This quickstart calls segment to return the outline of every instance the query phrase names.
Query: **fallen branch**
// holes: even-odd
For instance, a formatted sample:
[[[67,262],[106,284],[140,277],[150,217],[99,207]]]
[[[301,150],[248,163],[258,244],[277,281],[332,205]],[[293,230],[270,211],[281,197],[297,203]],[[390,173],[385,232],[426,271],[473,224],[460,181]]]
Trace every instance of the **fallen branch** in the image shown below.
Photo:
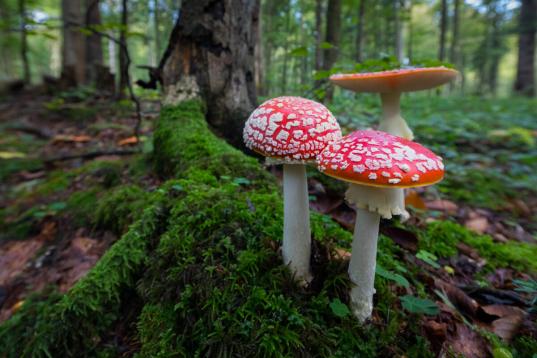
[[[124,155],[130,155],[137,154],[139,151],[131,150],[113,150],[109,151],[96,151],[77,154],[66,155],[49,158],[42,160],[46,163],[52,163],[58,161],[65,161],[75,159],[92,159],[100,156],[119,155],[119,156]]]

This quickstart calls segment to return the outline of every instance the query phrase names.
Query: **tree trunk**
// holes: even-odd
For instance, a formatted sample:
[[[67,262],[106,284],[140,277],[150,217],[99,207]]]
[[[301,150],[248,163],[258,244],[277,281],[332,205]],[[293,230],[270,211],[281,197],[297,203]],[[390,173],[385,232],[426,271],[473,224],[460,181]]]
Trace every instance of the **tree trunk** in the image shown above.
[[[452,34],[450,52],[450,62],[458,69],[460,68],[459,43],[460,43],[459,38],[460,34],[459,30],[460,14],[460,0],[454,0],[454,6],[452,24]],[[451,81],[450,85],[450,89],[453,89],[455,87],[455,83]]]
[[[254,64],[255,40],[255,30],[258,26],[259,0],[198,0],[196,1],[183,1],[180,11],[181,15],[174,27],[166,53],[167,58],[163,68],[163,80],[166,104],[175,104],[191,98],[201,97],[206,104],[208,122],[234,145],[243,148],[242,131],[244,122],[256,105],[255,72]]]
[[[287,91],[287,81],[288,77],[287,72],[288,74],[289,44],[290,25],[291,17],[291,2],[292,1],[288,0],[286,5],[285,26],[285,32],[286,36],[284,36],[283,43],[284,43],[283,50],[283,64],[282,68],[281,89],[281,93],[285,94]]]
[[[84,24],[84,18],[82,14],[82,0],[62,0],[63,39],[62,58],[62,82],[63,86],[68,87],[76,86],[85,82],[85,45],[84,36],[78,28]]]
[[[491,27],[492,31],[491,36],[490,66],[488,70],[487,79],[488,86],[490,91],[493,95],[496,95],[497,89],[498,75],[499,63],[501,59],[503,52],[501,49],[502,45],[500,29],[502,17],[502,15],[499,10],[494,6],[492,9],[493,14]]]
[[[323,0],[316,0],[315,15],[315,70],[317,71],[321,70],[323,66],[322,63],[323,58],[322,57],[322,51],[321,47],[322,39],[322,22]]]
[[[256,26],[255,31],[255,84],[257,92],[260,96],[266,95],[265,88],[265,64],[266,66],[265,57],[265,43],[263,40],[263,35],[262,31],[263,25],[261,21],[263,17],[260,12],[257,28]],[[261,7],[259,11],[262,11]]]
[[[521,5],[519,19],[519,30],[518,59],[516,79],[514,89],[516,93],[530,97],[535,96],[535,38],[537,30],[537,0],[521,0]]]
[[[154,50],[155,54],[155,65],[157,64],[158,60],[160,57],[162,49],[162,46],[160,36],[160,17],[159,0],[153,0],[153,8],[154,6],[153,13],[153,21],[155,41],[154,40],[155,46]]]
[[[31,80],[30,68],[27,54],[28,52],[27,40],[26,21],[26,15],[25,0],[18,0],[20,21],[21,50],[21,58],[23,66],[23,80],[25,84],[29,84]]]
[[[358,11],[358,24],[356,28],[357,29],[356,36],[356,40],[355,44],[356,48],[355,58],[357,62],[362,62],[364,56],[363,51],[364,37],[364,30],[365,12],[366,0],[360,0]]]
[[[91,35],[86,35],[86,56],[85,60],[86,66],[86,76],[85,80],[87,84],[94,83],[96,82],[99,72],[102,68],[103,62],[102,39],[100,35],[93,32]],[[101,18],[99,6],[99,0],[86,0],[86,4],[85,9],[86,9],[85,18],[86,18],[85,25],[88,27],[94,27],[101,24]]]
[[[409,16],[408,17],[408,26],[407,47],[407,56],[409,60],[409,63],[412,63],[413,59],[413,34],[414,36],[412,17],[412,2],[410,2],[408,12]]]
[[[127,66],[127,42],[128,20],[128,0],[122,0],[121,5],[121,24],[120,35],[119,40],[121,45],[119,49],[119,71],[120,69],[119,78],[119,90],[118,92],[119,96],[122,96],[128,84],[128,80],[129,72]]]
[[[404,11],[405,6],[404,5],[404,0],[394,0],[393,5],[394,14],[395,22],[395,56],[400,63],[402,63],[404,59],[403,50],[404,39],[403,32],[403,26],[401,16]]]
[[[440,31],[439,48],[438,57],[440,61],[444,61],[446,53],[446,45],[447,23],[447,16],[448,18],[447,9],[447,0],[441,0],[440,19]]]
[[[338,57],[340,49],[341,25],[341,11],[342,7],[341,0],[329,0],[326,15],[326,32],[325,41],[333,46],[324,51],[323,66],[323,70],[329,70],[332,68]],[[325,99],[331,102],[333,95],[333,86],[329,86],[326,91]]]

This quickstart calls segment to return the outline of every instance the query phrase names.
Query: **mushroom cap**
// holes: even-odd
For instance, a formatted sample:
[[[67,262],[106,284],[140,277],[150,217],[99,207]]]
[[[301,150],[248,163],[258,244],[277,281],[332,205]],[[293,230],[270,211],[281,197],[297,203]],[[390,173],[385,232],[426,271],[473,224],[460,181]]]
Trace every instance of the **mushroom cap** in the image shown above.
[[[288,163],[299,163],[314,162],[317,155],[330,143],[341,138],[341,130],[335,118],[329,110],[323,105],[314,101],[298,97],[285,96],[271,99],[260,105],[250,116],[246,122],[243,133],[244,141],[247,147],[265,156]]]
[[[330,81],[334,84],[346,89],[356,92],[389,93],[396,92],[410,92],[430,89],[447,83],[455,79],[458,74],[456,70],[441,66],[442,67],[414,68],[365,73],[343,74],[335,74],[330,77]]]
[[[444,174],[444,166],[441,158],[428,149],[415,142],[383,132],[370,130],[365,130],[354,132],[327,146],[317,158],[318,169],[327,175],[356,184],[369,186],[399,188],[424,186],[433,184],[441,180]]]

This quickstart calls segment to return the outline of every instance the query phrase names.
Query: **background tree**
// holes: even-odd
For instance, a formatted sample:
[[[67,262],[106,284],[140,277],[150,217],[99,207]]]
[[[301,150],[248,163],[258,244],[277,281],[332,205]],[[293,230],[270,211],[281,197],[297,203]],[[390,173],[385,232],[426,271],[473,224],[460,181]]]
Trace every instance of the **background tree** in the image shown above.
[[[242,127],[245,120],[257,104],[254,77],[255,30],[258,26],[259,2],[255,0],[229,0],[214,2],[207,0],[197,1],[184,1],[180,10],[180,16],[172,32],[166,53],[163,69],[163,76],[165,95],[165,103],[177,103],[191,98],[200,97],[206,102],[207,116],[208,122],[219,132],[237,146],[242,146]]]
[[[518,39],[518,60],[516,78],[514,89],[517,93],[531,97],[535,95],[535,38],[537,30],[537,0],[521,0],[521,4],[519,16]]]
[[[340,50],[341,28],[341,22],[342,4],[341,0],[328,0],[328,4],[326,14],[326,31],[325,40],[328,48],[325,49],[323,53],[323,68],[325,71],[329,71],[335,63],[338,57]],[[333,94],[333,87],[331,86],[326,89],[326,100],[331,101]]]

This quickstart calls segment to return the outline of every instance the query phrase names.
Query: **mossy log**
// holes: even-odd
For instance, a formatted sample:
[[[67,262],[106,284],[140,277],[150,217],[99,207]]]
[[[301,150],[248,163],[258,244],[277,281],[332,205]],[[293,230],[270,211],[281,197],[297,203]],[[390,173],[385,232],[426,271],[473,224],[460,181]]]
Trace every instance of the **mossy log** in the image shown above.
[[[363,327],[344,309],[349,285],[344,261],[325,259],[333,246],[348,246],[352,236],[327,217],[312,213],[312,233],[314,240],[313,271],[316,278],[308,290],[297,287],[277,252],[282,232],[282,202],[279,188],[273,177],[253,158],[248,157],[212,134],[207,125],[199,102],[186,102],[177,107],[164,108],[156,128],[153,158],[156,172],[167,180],[160,188],[143,196],[144,206],[138,201],[132,213],[126,212],[119,193],[106,203],[110,210],[95,220],[114,221],[114,215],[131,217],[133,221],[128,230],[109,250],[89,273],[64,295],[43,293],[30,298],[12,318],[0,326],[0,357],[69,357],[134,355],[142,357],[244,356],[391,356],[396,355],[433,356],[427,342],[421,334],[417,319],[407,320],[397,307],[397,290],[383,279],[377,280],[376,313],[378,324]],[[402,252],[387,239],[381,236],[378,263],[390,271],[402,266]],[[415,277],[415,269],[405,273],[418,292],[424,293],[424,288]]]

